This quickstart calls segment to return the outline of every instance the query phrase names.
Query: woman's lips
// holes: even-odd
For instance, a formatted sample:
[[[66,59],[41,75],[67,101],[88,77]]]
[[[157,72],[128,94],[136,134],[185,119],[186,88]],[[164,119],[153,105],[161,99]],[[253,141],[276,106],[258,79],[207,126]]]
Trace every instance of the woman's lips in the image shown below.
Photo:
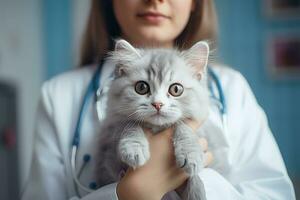
[[[154,24],[158,24],[165,20],[171,18],[167,16],[160,13],[150,12],[144,12],[146,13],[141,13],[137,14],[138,17],[148,22],[149,23]]]

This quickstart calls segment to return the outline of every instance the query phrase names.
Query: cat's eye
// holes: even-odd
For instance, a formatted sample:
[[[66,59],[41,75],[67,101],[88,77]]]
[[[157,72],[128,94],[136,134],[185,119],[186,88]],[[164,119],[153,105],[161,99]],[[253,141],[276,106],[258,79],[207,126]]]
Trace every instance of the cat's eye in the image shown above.
[[[135,90],[138,94],[143,95],[144,95],[150,92],[150,88],[148,84],[144,81],[138,81],[135,85]]]
[[[176,83],[172,84],[169,88],[169,92],[172,96],[177,97],[181,95],[182,95],[182,94],[184,90],[183,86],[182,85],[178,83]]]

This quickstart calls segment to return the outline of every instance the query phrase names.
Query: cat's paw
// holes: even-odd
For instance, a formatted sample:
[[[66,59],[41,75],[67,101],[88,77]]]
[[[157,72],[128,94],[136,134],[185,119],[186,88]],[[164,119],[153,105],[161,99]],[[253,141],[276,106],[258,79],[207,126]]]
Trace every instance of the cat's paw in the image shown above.
[[[176,162],[177,166],[183,168],[185,172],[189,174],[191,176],[197,175],[201,170],[203,167],[203,161],[201,156],[194,153],[190,153],[185,155],[180,155],[178,159],[176,156]]]
[[[191,176],[195,175],[199,173],[203,167],[203,152],[199,143],[196,141],[190,138],[186,138],[182,140],[174,140],[174,150],[176,161],[177,166],[184,169],[184,171],[188,173]]]
[[[122,161],[135,169],[136,168],[142,166],[149,160],[150,156],[149,146],[147,142],[143,142],[134,140],[123,139],[125,140],[121,140],[119,146],[119,151],[120,157]]]
[[[185,172],[189,174],[191,176],[197,175],[201,170],[203,167],[202,160],[201,156],[197,155],[194,154],[196,153],[191,153],[184,155],[176,156],[176,162],[177,166],[183,168]]]

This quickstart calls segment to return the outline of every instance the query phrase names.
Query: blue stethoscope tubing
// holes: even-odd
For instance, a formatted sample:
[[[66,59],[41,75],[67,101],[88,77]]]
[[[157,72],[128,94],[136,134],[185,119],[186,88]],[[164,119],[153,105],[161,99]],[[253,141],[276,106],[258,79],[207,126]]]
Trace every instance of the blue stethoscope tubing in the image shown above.
[[[211,92],[212,98],[219,102],[220,103],[219,108],[221,116],[222,123],[224,134],[226,135],[228,130],[227,117],[227,104],[222,86],[219,78],[212,68],[210,67],[208,67],[208,71],[209,75],[215,84],[216,87],[218,92],[219,97],[218,99],[213,91],[212,81],[210,81],[209,86]]]
[[[94,93],[95,97],[96,98],[97,98],[97,94],[100,84],[100,78],[102,66],[104,62],[104,58],[103,60],[102,58],[95,72],[94,73],[92,78],[89,84],[86,92],[83,99],[82,104],[80,108],[79,114],[74,133],[72,144],[71,161],[72,175],[74,180],[76,184],[76,188],[78,189],[77,186],[79,186],[84,191],[89,193],[93,191],[94,189],[87,188],[86,186],[82,185],[77,174],[76,173],[76,161],[77,153],[80,143],[80,132],[84,115],[85,112],[87,108],[89,100]],[[90,157],[87,153],[83,160],[85,165],[90,159]]]
[[[77,153],[80,143],[80,132],[83,119],[85,113],[90,99],[94,93],[96,101],[99,94],[100,78],[102,66],[104,62],[103,58],[94,73],[92,78],[88,86],[85,94],[83,99],[75,129],[72,144],[71,161],[72,175],[74,180],[76,184],[76,189],[78,186],[84,191],[89,193],[94,191],[95,187],[89,188],[85,186],[80,183],[78,175],[76,173],[76,161]],[[211,92],[212,98],[220,102],[219,110],[222,117],[222,122],[225,133],[227,130],[227,112],[226,101],[222,87],[219,78],[212,68],[208,66],[208,71],[209,77],[213,80],[209,82],[209,88]],[[84,165],[90,160],[90,155],[85,155],[83,159]],[[218,93],[218,97],[214,94],[213,90],[213,86],[212,82],[214,82]]]

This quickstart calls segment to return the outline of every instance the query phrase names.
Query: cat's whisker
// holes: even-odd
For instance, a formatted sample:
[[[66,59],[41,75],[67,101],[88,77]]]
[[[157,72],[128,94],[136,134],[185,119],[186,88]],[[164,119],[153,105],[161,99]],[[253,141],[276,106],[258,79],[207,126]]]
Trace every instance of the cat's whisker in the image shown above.
[[[126,119],[122,121],[121,125],[122,127],[125,123],[126,124],[123,129],[122,133],[127,130],[131,129],[133,127],[133,123],[132,122],[134,121]]]
[[[132,123],[129,123],[129,126],[125,126],[124,130],[127,130],[137,125],[139,126],[143,120],[143,116],[142,116],[140,112],[137,112],[140,110],[137,110],[137,111],[129,115],[132,115],[128,118],[132,118],[133,114],[138,114],[134,116],[136,117],[135,119],[130,121]],[[142,120],[140,120],[141,118]]]
[[[125,123],[127,123],[125,127],[123,129],[122,133],[127,130],[128,130],[136,125],[136,123],[137,119],[131,120],[133,118],[137,115],[135,114],[139,114],[139,110],[137,110],[133,112],[127,116],[127,118],[122,121],[121,124],[122,125]]]
[[[134,111],[130,108],[126,107],[118,107],[118,110],[114,112],[120,114],[125,113],[129,111]]]

